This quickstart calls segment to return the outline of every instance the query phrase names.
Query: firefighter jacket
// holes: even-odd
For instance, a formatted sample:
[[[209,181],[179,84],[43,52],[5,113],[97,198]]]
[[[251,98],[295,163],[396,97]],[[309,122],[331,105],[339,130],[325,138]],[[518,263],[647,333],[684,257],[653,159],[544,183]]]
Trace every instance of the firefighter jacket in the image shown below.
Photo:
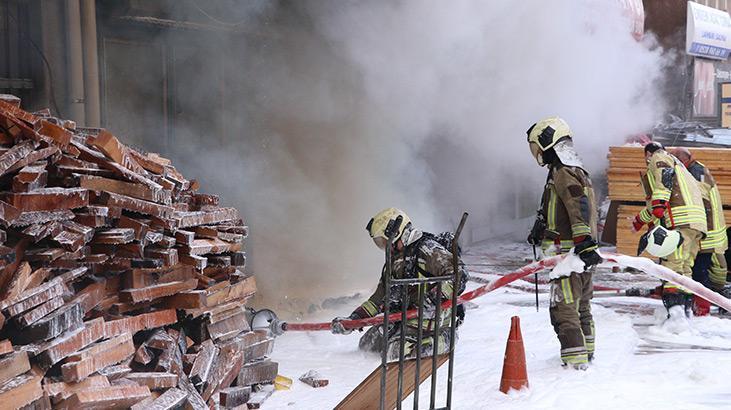
[[[453,272],[452,253],[447,250],[437,241],[428,237],[409,245],[401,251],[393,253],[393,264],[392,279],[446,276],[451,276]],[[426,286],[425,290],[424,307],[432,311],[436,304],[451,299],[452,295],[452,287],[451,282],[442,282],[441,298],[437,299],[437,284],[419,285],[408,286],[406,294],[408,309],[417,309],[419,300],[419,286]],[[372,295],[351,314],[351,318],[355,319],[375,316],[384,311],[383,305],[385,293],[384,279],[387,273],[387,267],[384,263],[378,287]],[[403,300],[403,288],[399,286],[392,286],[390,294],[390,313],[401,311]],[[464,266],[460,262],[459,273],[458,294],[462,292],[468,276]],[[449,318],[450,309],[441,309],[441,319]],[[431,320],[425,320],[423,327],[430,328]],[[445,326],[448,322],[442,322]]]
[[[652,214],[652,202],[660,200],[667,202],[667,209],[663,217],[663,225],[669,229],[684,228],[694,229],[705,235],[708,230],[705,209],[703,203],[701,189],[699,185],[690,173],[678,159],[663,150],[658,150],[650,158],[647,165],[647,173],[643,185],[646,191],[648,205],[639,214],[641,220],[645,223],[653,223],[658,221]]]
[[[553,245],[559,245],[562,253],[569,251],[574,245],[574,238],[589,236],[597,240],[597,211],[594,191],[588,173],[581,168],[559,164],[551,166],[543,194],[540,211],[546,222],[546,227],[541,248],[545,251],[551,249]]]
[[[720,192],[715,180],[707,167],[698,161],[693,160],[687,168],[691,174],[699,183],[701,189],[707,220],[707,227],[708,231],[705,239],[701,241],[700,247],[701,251],[712,251],[716,253],[724,253],[728,246],[728,242],[726,232],[726,225]]]

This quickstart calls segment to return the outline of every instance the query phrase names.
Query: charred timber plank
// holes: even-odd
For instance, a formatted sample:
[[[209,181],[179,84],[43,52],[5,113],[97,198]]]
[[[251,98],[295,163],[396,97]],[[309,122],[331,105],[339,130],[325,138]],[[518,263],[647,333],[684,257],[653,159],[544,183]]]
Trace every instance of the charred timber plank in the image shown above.
[[[49,342],[33,345],[26,346],[30,354],[36,357],[35,361],[39,363],[42,368],[47,369],[72,354],[87,347],[92,343],[100,339],[105,337],[104,319],[98,318],[86,323],[84,328],[67,332]]]
[[[27,261],[32,262],[39,262],[43,264],[48,264],[60,258],[66,254],[66,250],[59,248],[41,248],[37,249],[33,249],[29,250],[25,253],[25,257]]]
[[[202,343],[202,347],[195,360],[189,374],[190,381],[202,391],[205,386],[214,363],[215,358],[218,353],[218,347],[216,347],[210,339]]]
[[[207,306],[214,306],[228,302],[237,299],[245,299],[255,294],[257,289],[256,282],[254,276],[248,276],[248,277],[238,282],[218,291],[211,293],[207,296]]]
[[[192,245],[193,241],[195,238],[195,233],[190,231],[181,230],[177,230],[175,233],[175,238],[177,243],[183,245]]]
[[[54,278],[54,279],[39,286],[25,291],[15,298],[0,301],[0,309],[6,310],[11,317],[18,315],[30,309],[43,303],[51,298],[62,295],[66,290],[66,286],[62,280]]]
[[[190,280],[159,284],[143,288],[131,289],[123,290],[120,294],[120,300],[126,302],[137,303],[149,301],[163,297],[173,295],[179,292],[195,289],[198,283],[196,279],[188,279]]]
[[[48,180],[48,173],[43,167],[25,167],[12,179],[12,190],[15,192],[27,192],[45,187]]]
[[[0,222],[3,226],[8,227],[15,224],[21,216],[20,210],[8,203],[0,200]]]
[[[80,208],[88,205],[89,201],[88,190],[81,188],[42,188],[32,192],[7,194],[7,197],[10,204],[22,211],[56,211],[66,209]]]
[[[50,274],[50,270],[45,268],[39,268],[30,275],[26,289],[32,289],[38,286],[46,280]]]
[[[252,394],[248,402],[247,403],[248,409],[260,409],[264,402],[273,394],[275,389],[273,385],[260,386],[260,390]]]
[[[152,362],[155,357],[152,351],[148,348],[146,344],[142,343],[136,351],[133,359],[134,361],[143,365],[146,365]]]
[[[96,164],[102,168],[110,170],[116,174],[128,180],[128,181],[141,183],[152,189],[162,189],[162,186],[140,174],[133,172],[119,164],[109,161],[103,154],[76,141],[72,141],[72,145],[80,151],[80,158],[82,159]]]
[[[19,351],[10,354],[0,359],[0,386],[12,379],[30,370],[31,369],[27,352],[23,351]]]
[[[110,321],[105,324],[107,337],[110,337],[127,333],[133,334],[139,331],[156,328],[175,323],[177,322],[177,315],[175,309],[167,309],[160,311],[142,314],[132,317]]]
[[[22,236],[35,243],[49,236],[53,237],[59,234],[63,228],[63,227],[59,222],[55,221],[49,222],[30,225],[22,231]]]
[[[194,229],[195,236],[200,238],[209,239],[214,239],[218,238],[218,231],[215,227],[205,226],[195,226]]]
[[[13,347],[10,341],[8,340],[0,340],[0,356],[10,353],[14,351]]]
[[[70,252],[75,252],[82,248],[86,243],[83,235],[73,232],[63,230],[51,239],[60,245],[64,249]]]
[[[184,228],[202,225],[210,225],[228,221],[235,220],[240,218],[238,211],[234,208],[220,208],[214,211],[179,212],[175,213],[175,218],[178,228]]]
[[[172,203],[170,192],[162,189],[152,189],[140,183],[134,183],[90,175],[79,175],[79,186],[85,188],[96,191],[105,191],[140,199],[168,205]]]
[[[10,168],[21,160],[33,151],[37,145],[36,141],[26,140],[17,144],[0,156],[0,176],[6,174]]]
[[[144,250],[144,255],[146,258],[163,260],[163,266],[174,266],[179,262],[177,249],[170,249],[154,247],[146,247]]]
[[[146,386],[151,390],[160,390],[172,388],[178,386],[178,377],[176,374],[163,372],[133,372],[126,375],[125,378],[135,382],[139,385]]]
[[[207,258],[196,255],[191,255],[184,252],[186,251],[181,251],[178,255],[181,263],[194,267],[197,271],[202,272],[206,268],[207,264]]]
[[[246,386],[255,384],[272,383],[278,374],[278,363],[266,359],[246,364],[241,368],[241,372],[239,374],[237,384],[240,386]]]
[[[135,240],[135,234],[134,229],[130,228],[114,228],[110,229],[102,230],[96,232],[94,239],[94,243],[101,244],[126,244],[131,242]]]
[[[62,148],[66,148],[70,142],[72,138],[72,133],[64,128],[45,120],[41,119],[40,122],[40,128],[37,132],[41,135],[51,139],[56,145]]]
[[[242,312],[214,323],[209,323],[207,326],[208,334],[215,340],[226,340],[234,337],[243,332],[250,330],[249,325],[246,319],[246,315],[242,310]]]
[[[69,210],[63,209],[65,210],[41,211],[31,211],[19,213],[17,218],[12,223],[11,227],[21,227],[36,224],[41,224],[53,221],[69,221],[75,218],[74,213]]]
[[[236,243],[231,243],[222,241],[219,239],[195,239],[191,245],[182,247],[185,253],[192,255],[198,255],[198,256],[211,253],[216,254],[227,252],[236,252],[241,249],[241,245]]]
[[[83,319],[84,313],[79,303],[70,303],[53,312],[53,313],[23,329],[22,333],[18,335],[18,339],[29,341],[48,340],[56,337],[69,330],[77,329],[83,326]]]
[[[236,266],[245,266],[246,264],[246,254],[243,252],[235,252],[230,255],[231,257],[231,265]]]
[[[192,290],[190,291],[180,292],[166,298],[164,304],[165,307],[179,309],[194,309],[201,308],[206,306],[206,291],[202,290]]]
[[[110,381],[114,381],[122,378],[128,374],[131,373],[131,369],[128,364],[129,359],[125,359],[121,364],[117,365],[109,366],[100,370],[98,374],[106,376]]]
[[[26,262],[22,262],[16,269],[7,286],[2,295],[2,299],[12,299],[16,298],[24,291],[25,291],[28,285],[31,272],[31,266]]]
[[[96,137],[90,140],[90,144],[117,163],[123,166],[136,174],[145,175],[147,171],[129,155],[127,147],[118,140],[115,136],[103,128]]]
[[[146,224],[136,219],[131,218],[123,215],[119,220],[117,224],[117,228],[128,228],[133,229],[134,233],[134,239],[140,241],[145,238],[145,235],[149,229],[149,225]]]
[[[43,148],[32,152],[20,160],[10,167],[7,171],[9,173],[19,169],[21,169],[35,162],[40,161],[52,156],[60,153],[59,149],[53,145],[49,147]]]
[[[54,404],[57,404],[79,391],[94,388],[101,388],[110,386],[108,379],[104,376],[100,375],[96,375],[87,378],[78,383],[70,383],[62,382],[48,383],[43,386],[46,393]]]
[[[8,381],[0,386],[0,402],[4,408],[13,409],[21,408],[33,402],[42,397],[44,393],[41,385],[42,375],[34,375],[32,371],[18,376]]]
[[[125,334],[89,347],[82,351],[68,357],[66,363],[61,366],[62,375],[65,382],[77,382],[102,369],[120,362],[134,354],[135,349],[132,341],[131,334]]]
[[[168,390],[144,408],[147,410],[174,410],[180,408],[186,401],[188,397],[188,393],[178,388],[173,388]]]
[[[210,383],[203,395],[204,399],[208,395],[207,401],[208,399],[210,404],[211,397],[218,394],[222,388],[226,388],[230,386],[238,376],[243,365],[243,354],[238,351],[232,351],[232,356],[222,364],[220,371],[220,377],[217,377],[217,383]]]
[[[101,198],[102,204],[112,207],[118,207],[126,210],[154,216],[156,217],[165,218],[172,216],[174,208],[152,202],[104,191],[102,194]]]
[[[121,385],[113,385],[108,387],[94,388],[87,389],[76,392],[61,404],[64,408],[73,409],[98,410],[126,409],[143,400],[150,397],[150,390],[145,386]]]
[[[155,174],[162,175],[165,171],[165,165],[159,163],[151,159],[147,156],[143,155],[135,150],[131,149],[128,149],[128,153],[146,170]]]
[[[99,305],[106,296],[106,280],[102,280],[98,282],[90,284],[76,294],[73,301],[77,301],[80,303],[85,314],[87,314],[98,305]]]
[[[226,388],[220,390],[220,404],[227,408],[231,408],[246,404],[250,397],[251,393],[251,388],[247,386],[235,386]]]
[[[82,235],[85,244],[92,240],[94,235],[95,231],[94,229],[84,225],[77,223],[73,221],[64,221],[60,223],[66,230]]]
[[[63,306],[65,303],[61,296],[57,296],[24,314],[20,315],[17,320],[22,326],[27,327],[45,317],[57,309]]]
[[[141,288],[168,282],[185,281],[194,278],[194,272],[193,268],[187,265],[179,264],[174,266],[160,269],[131,269],[125,272],[123,276],[123,284],[124,288]]]

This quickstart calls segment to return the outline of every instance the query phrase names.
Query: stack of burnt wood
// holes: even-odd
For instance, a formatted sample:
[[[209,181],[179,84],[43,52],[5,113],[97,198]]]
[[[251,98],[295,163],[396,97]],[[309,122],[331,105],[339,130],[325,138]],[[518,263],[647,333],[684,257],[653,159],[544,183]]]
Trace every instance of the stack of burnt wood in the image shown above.
[[[0,96],[0,283],[0,408],[44,409],[48,408],[91,409],[256,408],[271,393],[278,365],[268,359],[274,341],[264,333],[250,331],[245,303],[256,291],[255,278],[243,271],[246,259],[242,246],[248,230],[235,208],[220,207],[218,196],[198,192],[198,183],[184,178],[165,157],[129,148],[107,130],[81,128],[43,112],[30,113],[20,109],[20,100],[11,96]]]

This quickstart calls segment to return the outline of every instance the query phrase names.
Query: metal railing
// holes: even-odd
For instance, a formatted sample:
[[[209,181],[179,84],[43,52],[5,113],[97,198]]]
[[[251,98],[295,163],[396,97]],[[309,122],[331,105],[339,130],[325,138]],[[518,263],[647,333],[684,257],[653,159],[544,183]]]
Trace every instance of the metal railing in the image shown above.
[[[469,214],[464,213],[455,233],[451,250],[453,271],[451,275],[433,277],[393,279],[393,261],[392,248],[394,235],[387,231],[388,243],[386,250],[386,274],[384,278],[384,309],[381,377],[380,410],[391,410],[386,408],[388,360],[390,302],[393,288],[401,292],[401,320],[399,324],[399,347],[396,409],[401,410],[404,390],[404,373],[407,318],[407,311],[409,307],[409,289],[414,286],[418,286],[418,321],[415,351],[415,362],[413,404],[413,409],[419,410],[421,376],[423,327],[425,290],[430,284],[436,288],[435,295],[442,295],[442,285],[448,283],[452,285],[449,330],[449,357],[446,405],[440,409],[451,409],[454,368],[454,358],[457,318],[456,318],[460,268],[459,263],[458,241]],[[430,402],[429,409],[436,409],[437,372],[439,357],[439,344],[440,336],[445,329],[440,322],[442,300],[435,302],[432,335]],[[395,222],[396,228],[401,224],[398,218]]]

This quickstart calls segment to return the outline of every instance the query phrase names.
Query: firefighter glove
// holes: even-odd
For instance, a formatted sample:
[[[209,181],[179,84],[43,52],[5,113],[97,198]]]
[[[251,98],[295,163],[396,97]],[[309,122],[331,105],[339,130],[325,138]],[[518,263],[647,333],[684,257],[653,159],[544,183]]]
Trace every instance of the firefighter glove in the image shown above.
[[[653,200],[652,203],[652,212],[653,216],[659,219],[663,218],[667,207],[667,202],[663,200]]]
[[[581,259],[585,264],[585,270],[593,266],[597,265],[602,262],[602,257],[597,253],[598,246],[596,242],[589,236],[585,236],[582,238],[575,238],[575,252]]]
[[[351,319],[347,317],[337,317],[332,320],[331,325],[331,332],[334,334],[346,335],[351,333],[353,329],[346,329],[341,322],[341,321]]]
[[[632,223],[633,231],[634,232],[639,232],[645,224],[641,219],[639,215],[636,215]]]

